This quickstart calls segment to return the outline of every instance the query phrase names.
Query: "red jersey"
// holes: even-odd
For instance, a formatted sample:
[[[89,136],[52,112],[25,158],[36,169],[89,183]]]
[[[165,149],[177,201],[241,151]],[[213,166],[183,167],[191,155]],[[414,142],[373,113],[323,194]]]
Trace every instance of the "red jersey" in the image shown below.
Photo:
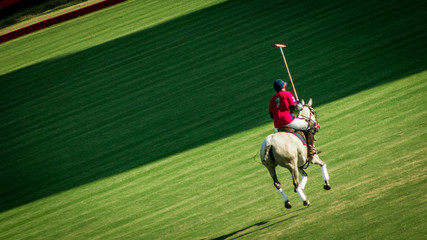
[[[273,115],[274,123],[275,128],[286,125],[293,121],[291,114],[290,106],[297,104],[294,98],[292,93],[287,91],[280,91],[272,97],[270,101],[269,112]]]

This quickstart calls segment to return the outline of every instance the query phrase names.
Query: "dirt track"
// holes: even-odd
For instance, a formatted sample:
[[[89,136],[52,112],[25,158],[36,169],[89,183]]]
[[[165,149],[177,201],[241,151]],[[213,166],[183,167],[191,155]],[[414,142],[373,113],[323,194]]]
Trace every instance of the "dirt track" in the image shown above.
[[[79,5],[70,7],[65,9],[61,11],[56,12],[51,15],[42,16],[42,18],[37,20],[29,21],[26,26],[24,22],[22,26],[15,30],[12,30],[1,35],[0,36],[0,44],[20,37],[27,34],[40,30],[59,23],[81,16],[94,12],[99,10],[116,4],[127,0],[109,0],[99,1],[99,0],[94,3],[93,1],[88,1],[89,5],[83,6]]]

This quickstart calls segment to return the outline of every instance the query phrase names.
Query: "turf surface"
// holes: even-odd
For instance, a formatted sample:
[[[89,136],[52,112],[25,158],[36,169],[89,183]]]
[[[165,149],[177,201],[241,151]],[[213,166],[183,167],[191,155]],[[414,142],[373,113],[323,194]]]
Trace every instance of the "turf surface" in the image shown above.
[[[155,239],[295,238],[303,236],[310,239],[330,238],[419,239],[425,235],[425,216],[426,159],[425,132],[426,103],[423,94],[426,90],[426,40],[424,3],[418,2],[349,1],[345,3],[284,1],[180,1],[128,1],[119,5],[30,35],[0,46],[0,72],[0,142],[2,165],[0,172],[0,237],[8,239],[36,238]],[[328,164],[333,190],[325,193],[321,188],[321,175],[318,167],[311,167],[306,193],[314,207],[303,208],[290,186],[290,175],[282,170],[278,173],[294,205],[293,210],[285,211],[265,168],[251,160],[264,137],[271,132],[272,126],[266,113],[274,78],[287,78],[279,52],[273,45],[279,42],[287,44],[285,51],[300,98],[313,97],[322,128],[317,145],[325,152],[322,157]]]

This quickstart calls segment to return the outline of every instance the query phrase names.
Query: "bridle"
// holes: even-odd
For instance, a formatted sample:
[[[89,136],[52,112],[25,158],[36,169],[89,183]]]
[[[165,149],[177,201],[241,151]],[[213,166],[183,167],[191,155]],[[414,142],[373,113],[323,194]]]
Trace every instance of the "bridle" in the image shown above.
[[[313,129],[318,130],[318,128],[316,128],[317,122],[317,115],[313,108],[307,105],[303,105],[302,108],[302,109],[299,113],[297,118],[303,119],[304,120],[308,122],[309,126],[311,126],[312,128]],[[305,107],[309,109],[309,113],[308,117],[306,116],[302,116],[303,109],[305,108]],[[314,128],[313,128],[312,126],[314,126]]]

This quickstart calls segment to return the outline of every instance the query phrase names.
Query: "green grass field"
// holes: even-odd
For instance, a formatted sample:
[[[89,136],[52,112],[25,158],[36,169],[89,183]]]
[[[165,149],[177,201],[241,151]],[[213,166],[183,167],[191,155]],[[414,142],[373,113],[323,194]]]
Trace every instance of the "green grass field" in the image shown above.
[[[424,239],[427,234],[426,179],[427,166],[426,93],[427,89],[426,6],[421,1],[347,1],[336,3],[328,1],[130,1],[29,35],[0,45],[0,183],[0,239]],[[316,145],[325,152],[320,156],[328,165],[332,191],[322,190],[322,176],[318,166],[310,166],[306,194],[313,206],[305,208],[293,190],[290,173],[278,168],[279,177],[293,204],[292,210],[285,209],[266,169],[259,163],[258,152],[263,138],[274,130],[267,112],[269,99],[273,94],[272,83],[277,78],[288,78],[276,43],[286,43],[285,52],[300,99],[313,98],[321,127]]]

